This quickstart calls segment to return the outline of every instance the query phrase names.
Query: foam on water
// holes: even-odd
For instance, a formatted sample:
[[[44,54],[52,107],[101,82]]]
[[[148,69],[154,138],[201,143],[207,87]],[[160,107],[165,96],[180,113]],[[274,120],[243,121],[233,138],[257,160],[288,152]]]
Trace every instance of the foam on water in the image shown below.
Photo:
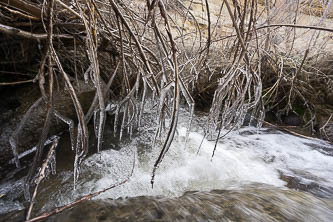
[[[185,148],[186,124],[186,118],[181,118],[176,138],[157,171],[153,190],[150,183],[153,165],[162,146],[157,144],[153,149],[151,145],[154,132],[153,128],[148,128],[129,143],[123,146],[120,151],[110,150],[103,151],[88,158],[84,164],[80,183],[75,196],[103,189],[126,178],[132,169],[134,158],[135,162],[134,174],[127,183],[103,194],[97,198],[108,198],[129,197],[147,195],[179,196],[185,192],[194,190],[207,191],[214,189],[237,189],[246,184],[257,183],[269,184],[278,187],[283,187],[287,184],[280,179],[280,173],[301,176],[304,181],[315,182],[321,185],[333,187],[333,157],[324,154],[313,148],[317,146],[323,146],[327,149],[332,149],[331,145],[323,141],[306,139],[272,130],[262,129],[258,134],[256,129],[249,126],[238,131],[232,132],[219,141],[214,158],[211,160],[212,152],[214,148],[215,142],[204,138],[199,154],[197,152],[203,137],[203,131],[200,126],[206,122],[197,117]]]
[[[15,210],[20,210],[24,209],[24,207],[22,203],[17,200],[19,198],[19,194],[22,193],[21,191],[23,187],[23,179],[22,179],[15,181],[11,181],[1,184],[0,185],[0,215]],[[11,196],[11,198],[6,198],[6,196]]]
[[[124,141],[119,144],[108,144],[114,148],[120,147],[119,151],[112,149],[104,150],[87,158],[83,163],[80,177],[75,191],[73,191],[73,171],[58,172],[57,177],[51,177],[40,190],[39,197],[36,208],[42,211],[66,204],[84,195],[104,189],[126,178],[130,174],[134,162],[134,173],[128,182],[104,193],[96,198],[109,198],[130,197],[148,195],[179,196],[188,191],[209,191],[213,189],[229,190],[234,189],[241,189],[249,184],[266,184],[285,189],[286,182],[280,179],[281,173],[285,175],[295,175],[305,183],[315,182],[321,186],[333,187],[333,156],[326,153],[333,153],[332,145],[317,139],[305,139],[270,129],[263,129],[259,131],[252,127],[246,127],[228,134],[218,142],[214,158],[210,159],[216,142],[207,138],[203,139],[204,127],[207,122],[206,116],[194,116],[192,128],[185,148],[186,128],[188,124],[188,118],[180,116],[176,137],[169,150],[156,173],[154,188],[150,184],[152,169],[163,144],[159,142],[152,148],[153,139],[155,135],[155,118],[151,115],[147,115],[144,124],[136,135],[130,140]],[[9,203],[0,197],[0,208],[11,203],[13,208],[22,209],[20,203],[13,201]],[[0,188],[0,193],[10,197],[6,189],[10,189],[11,185],[7,186],[3,184]],[[198,150],[202,140],[203,142],[199,154]]]

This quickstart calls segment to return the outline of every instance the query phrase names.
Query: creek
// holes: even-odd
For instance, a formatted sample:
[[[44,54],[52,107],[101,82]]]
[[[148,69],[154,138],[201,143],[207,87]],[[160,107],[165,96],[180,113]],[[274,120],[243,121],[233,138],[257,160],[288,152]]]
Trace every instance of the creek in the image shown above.
[[[69,150],[57,155],[57,174],[41,184],[33,214],[38,215],[69,203],[87,194],[101,190],[125,179],[134,167],[133,174],[128,182],[60,214],[48,218],[49,221],[333,221],[333,146],[325,141],[298,137],[270,128],[257,129],[253,127],[245,127],[231,132],[218,141],[214,157],[212,158],[215,140],[209,137],[203,138],[207,117],[202,115],[195,115],[187,143],[185,145],[186,129],[189,119],[184,114],[180,116],[176,137],[169,150],[156,172],[154,187],[150,183],[153,167],[162,146],[163,138],[153,146],[152,142],[156,132],[155,116],[148,112],[144,115],[143,126],[132,137],[119,141],[114,139],[110,128],[105,130],[104,148],[101,152],[90,155],[82,164],[80,177],[75,192],[73,188],[73,176],[72,163],[67,164],[72,157],[68,138],[58,145],[57,149]],[[24,207],[22,196],[23,179],[15,178],[0,185],[0,214],[3,220],[21,221]]]

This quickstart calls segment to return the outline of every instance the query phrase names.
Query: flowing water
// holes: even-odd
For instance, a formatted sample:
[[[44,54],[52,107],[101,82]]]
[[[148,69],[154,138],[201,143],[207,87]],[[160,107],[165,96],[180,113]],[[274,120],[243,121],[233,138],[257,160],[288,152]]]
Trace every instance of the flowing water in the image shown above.
[[[228,134],[218,142],[215,154],[212,158],[215,141],[203,137],[207,118],[203,116],[195,116],[186,146],[185,145],[186,129],[188,122],[187,116],[180,116],[176,138],[157,171],[153,190],[150,183],[153,165],[161,149],[161,143],[157,142],[152,148],[155,133],[154,116],[146,115],[142,129],[133,138],[117,143],[107,137],[104,146],[113,149],[104,149],[101,153],[92,155],[84,161],[76,190],[73,191],[73,173],[69,168],[59,166],[57,175],[44,182],[37,199],[35,214],[39,214],[70,202],[84,195],[101,190],[125,179],[134,167],[133,175],[128,182],[98,196],[90,201],[50,219],[57,221],[90,221],[136,221],[280,221],[333,221],[333,147],[326,142],[316,139],[307,139],[287,134],[273,129],[263,128],[259,131],[252,127],[244,127]],[[22,184],[22,180],[1,185],[0,193],[4,195],[0,200],[0,214],[24,208],[17,194]]]

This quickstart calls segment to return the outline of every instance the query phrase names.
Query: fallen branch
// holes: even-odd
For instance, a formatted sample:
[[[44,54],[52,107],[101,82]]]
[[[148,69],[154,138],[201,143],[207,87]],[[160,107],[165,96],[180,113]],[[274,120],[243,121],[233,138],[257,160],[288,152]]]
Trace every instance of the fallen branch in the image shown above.
[[[55,148],[56,148],[58,143],[58,139],[55,139],[52,144],[47,156],[47,157],[42,166],[40,171],[39,176],[37,179],[36,184],[32,198],[30,202],[30,204],[26,218],[28,221],[31,215],[32,209],[34,205],[36,196],[37,196],[37,191],[40,183],[46,176],[47,175],[46,170],[49,165],[49,163],[54,155],[55,155]]]
[[[1,86],[16,85],[21,84],[33,82],[35,80],[31,79],[33,80],[18,81],[14,82],[5,82],[1,83],[0,81],[0,86]]]
[[[2,6],[0,3],[0,7],[18,16],[31,20],[39,21],[41,19],[39,18],[38,18],[34,16],[29,15],[21,12],[20,11],[11,9],[5,6]]]
[[[21,30],[17,28],[11,27],[6,25],[0,24],[0,32],[10,35],[14,35],[20,37],[28,39],[37,40],[47,40],[47,34],[37,34]],[[65,34],[61,34],[57,35],[58,34],[53,34],[53,38],[72,39],[74,38],[70,35]]]
[[[12,7],[18,9],[22,11],[30,14],[40,20],[41,18],[42,12],[41,14],[41,9],[33,5],[21,0],[0,0],[0,3],[4,4],[4,5]]]
[[[307,136],[304,135],[293,131],[284,126],[280,126],[270,123],[266,121],[263,121],[263,123],[268,125],[269,126],[273,127],[282,131],[284,131],[292,135],[300,137],[307,139],[315,139],[315,137]]]
[[[37,145],[19,154],[17,157],[19,160],[28,155],[36,151],[37,149]],[[50,144],[55,140],[59,140],[60,138],[59,136],[62,134],[57,134],[59,135],[54,135],[50,137],[50,138],[45,141],[44,146],[46,146]],[[15,164],[15,158],[13,158],[7,163],[10,164]]]
[[[67,10],[71,12],[72,14],[81,19],[82,19],[79,13],[78,13],[68,6],[61,1],[60,0],[56,0],[57,4],[58,3]]]
[[[275,27],[279,28],[284,27],[290,27],[294,28],[309,29],[316,30],[320,31],[333,32],[333,29],[323,27],[315,26],[295,25],[297,24],[269,24],[271,25],[260,26],[255,28],[255,32],[256,31],[262,29],[270,28],[271,27]],[[237,35],[238,34],[234,34],[232,35],[225,36],[223,37],[215,40],[212,42],[216,42],[224,40],[230,38],[236,37]],[[246,31],[242,32],[242,34],[246,34],[251,32],[254,31],[254,30],[250,30],[252,31]]]
[[[261,26],[256,28],[256,30],[258,30],[271,27],[289,27],[296,28],[309,29],[322,31],[333,32],[333,29],[323,27],[313,26],[298,25],[294,24],[269,24],[271,25]]]
[[[32,222],[42,220],[47,218],[53,215],[60,213],[65,210],[73,207],[80,203],[81,203],[99,195],[109,190],[119,186],[128,182],[130,178],[133,174],[135,165],[135,154],[132,168],[131,172],[128,176],[127,178],[122,181],[112,185],[109,187],[102,190],[98,191],[94,193],[89,194],[79,199],[64,206],[56,208],[52,211],[48,212],[36,217],[26,221],[27,222]]]

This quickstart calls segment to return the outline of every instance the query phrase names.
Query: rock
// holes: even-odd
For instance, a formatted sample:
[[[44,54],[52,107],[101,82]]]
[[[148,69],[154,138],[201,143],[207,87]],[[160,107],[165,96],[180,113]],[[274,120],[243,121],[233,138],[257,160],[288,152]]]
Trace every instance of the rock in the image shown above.
[[[13,101],[15,109],[11,109],[1,110],[2,112],[1,116],[11,117],[7,119],[2,118],[0,132],[0,175],[4,175],[15,166],[8,162],[14,157],[10,146],[9,139],[23,118],[25,113],[36,100],[41,97],[38,85],[33,85],[25,88],[20,88],[15,92],[15,96],[8,101]],[[47,106],[42,101],[41,104],[35,108],[19,134],[18,137],[17,151],[19,154],[31,148],[37,144],[42,130],[46,114]],[[69,93],[62,87],[58,87],[62,89],[60,90],[55,89],[54,94],[54,108],[60,113],[76,122],[77,122],[76,112]],[[80,82],[79,90],[77,94],[82,107],[85,113],[88,110],[95,94],[95,89],[93,84],[87,84]],[[49,133],[49,136],[57,134],[60,132],[68,129],[69,126],[53,116]]]
[[[78,221],[82,222],[87,221],[330,221],[333,217],[333,209],[326,204],[323,200],[306,193],[293,190],[286,190],[258,184],[238,190],[215,190],[208,192],[186,192],[182,197],[153,197],[145,196],[113,200],[109,199],[88,201],[79,204],[73,208],[51,217],[46,221]]]
[[[300,116],[293,113],[289,113],[288,115],[282,115],[281,117],[282,123],[288,126],[302,126],[304,123],[303,119]]]
[[[303,177],[310,177],[308,180],[298,176],[294,175],[288,175],[281,172],[280,173],[280,179],[286,182],[287,183],[286,187],[300,191],[304,191],[312,194],[318,197],[325,198],[333,198],[333,187],[326,186],[318,183],[311,179],[311,176],[315,177],[312,175],[303,175]]]

